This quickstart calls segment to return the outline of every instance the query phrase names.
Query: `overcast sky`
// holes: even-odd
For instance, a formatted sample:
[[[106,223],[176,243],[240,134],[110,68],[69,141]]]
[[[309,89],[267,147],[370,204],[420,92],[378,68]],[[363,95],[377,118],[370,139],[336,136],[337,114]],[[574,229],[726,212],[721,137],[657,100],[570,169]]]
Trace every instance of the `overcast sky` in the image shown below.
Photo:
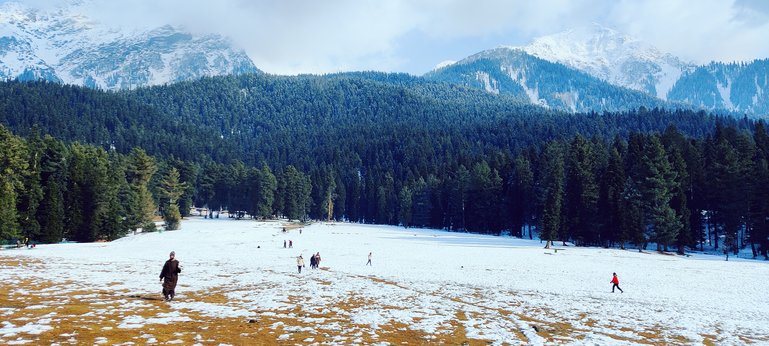
[[[258,68],[276,74],[319,73],[358,70],[373,70],[422,74],[444,60],[458,60],[474,53],[501,45],[525,45],[536,37],[595,22],[639,38],[686,60],[696,62],[748,60],[769,57],[769,0],[426,0],[170,0],[88,0],[88,16],[107,23],[151,28],[166,24],[181,25],[198,32],[214,32],[227,35],[246,50]],[[22,2],[39,6],[51,6],[49,1],[30,0]]]

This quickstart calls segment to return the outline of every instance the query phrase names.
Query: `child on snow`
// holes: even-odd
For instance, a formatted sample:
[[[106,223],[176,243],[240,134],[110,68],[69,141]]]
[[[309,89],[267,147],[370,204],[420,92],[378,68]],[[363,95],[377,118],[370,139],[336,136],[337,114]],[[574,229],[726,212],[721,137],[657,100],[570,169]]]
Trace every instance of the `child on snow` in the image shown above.
[[[613,284],[612,289],[612,293],[614,293],[614,289],[616,288],[620,290],[621,293],[625,293],[624,292],[619,286],[619,282],[618,277],[616,273],[613,273],[613,277],[611,281],[609,282]]]

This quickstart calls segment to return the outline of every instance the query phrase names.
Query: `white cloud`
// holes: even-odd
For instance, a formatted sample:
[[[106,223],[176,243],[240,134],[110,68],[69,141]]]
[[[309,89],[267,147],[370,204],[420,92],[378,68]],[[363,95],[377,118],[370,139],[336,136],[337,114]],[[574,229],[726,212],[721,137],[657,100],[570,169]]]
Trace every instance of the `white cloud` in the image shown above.
[[[613,9],[610,18],[618,28],[632,35],[637,36],[655,45],[662,50],[670,52],[683,58],[697,62],[750,60],[769,57],[769,45],[764,43],[769,35],[769,23],[765,17],[763,22],[757,22],[753,10],[743,5],[735,5],[731,2],[719,0],[701,0],[696,2],[659,0],[642,2],[630,0],[624,0],[617,3]]]
[[[575,26],[598,22],[635,36],[685,59],[703,63],[713,60],[746,60],[769,57],[769,46],[765,42],[769,34],[769,2],[762,0],[654,0],[648,1],[626,0],[379,0],[270,1],[226,0],[135,0],[131,1],[85,0],[89,15],[103,22],[118,25],[150,28],[166,24],[182,25],[196,32],[217,32],[230,37],[247,51],[258,67],[268,72],[281,74],[333,72],[351,70],[371,70],[425,72],[412,65],[415,55],[433,60],[430,67],[443,60],[461,58],[433,50],[437,46],[460,45],[474,39],[485,42],[490,37],[503,40],[485,48],[503,44],[523,44],[527,43],[505,41],[553,33]],[[417,36],[424,40],[441,41],[440,45],[406,45],[401,41]]]

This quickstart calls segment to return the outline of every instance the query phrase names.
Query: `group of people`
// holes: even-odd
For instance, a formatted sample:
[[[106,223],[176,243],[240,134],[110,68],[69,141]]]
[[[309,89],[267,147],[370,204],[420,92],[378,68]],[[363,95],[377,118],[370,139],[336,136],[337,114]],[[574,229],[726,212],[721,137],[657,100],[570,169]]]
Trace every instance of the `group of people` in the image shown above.
[[[282,247],[287,248],[287,243],[288,245],[288,248],[293,248],[293,242],[292,240],[288,240],[288,243],[287,242],[285,239]]]
[[[318,269],[321,259],[319,252],[315,253],[317,254],[312,255],[310,260],[311,268],[312,269]]]
[[[175,293],[175,288],[177,284],[179,274],[182,268],[178,260],[175,259],[175,251],[170,251],[169,258],[165,263],[160,274],[160,280],[164,286],[162,292],[165,300],[169,301],[173,300]],[[316,269],[320,267],[321,257],[319,251],[311,256],[310,263],[312,269]],[[612,293],[614,293],[616,287],[621,293],[625,293],[619,286],[619,280],[617,274],[613,272],[613,276],[610,282],[612,285]],[[300,273],[305,266],[304,257],[300,254],[296,259],[298,273]],[[366,265],[372,265],[372,252],[369,252]],[[289,247],[293,247],[293,243],[290,239],[288,242]],[[284,239],[284,248],[287,246],[286,242]]]
[[[23,242],[21,240],[17,239],[16,242],[16,248],[20,248],[23,246],[30,249],[35,248],[35,244],[36,245],[33,241],[31,244],[29,238],[25,238]]]
[[[310,259],[311,270],[312,269],[318,269],[320,264],[321,258],[321,257],[318,251],[317,253],[312,255]],[[301,273],[302,268],[305,267],[304,257],[300,254],[296,259],[297,263],[298,273]]]

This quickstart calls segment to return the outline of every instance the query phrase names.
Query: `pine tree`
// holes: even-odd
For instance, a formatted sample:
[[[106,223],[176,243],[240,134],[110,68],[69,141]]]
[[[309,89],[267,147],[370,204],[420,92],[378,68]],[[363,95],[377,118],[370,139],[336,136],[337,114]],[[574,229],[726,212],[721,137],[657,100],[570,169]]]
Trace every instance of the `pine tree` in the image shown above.
[[[677,188],[676,176],[671,166],[666,153],[658,137],[650,136],[644,147],[644,154],[641,162],[639,188],[643,202],[645,217],[649,226],[647,238],[657,243],[659,251],[666,250],[669,244],[673,243],[681,230],[682,224],[680,218],[671,207],[670,202],[673,195],[673,190]]]
[[[399,197],[399,222],[402,226],[407,228],[411,225],[412,211],[413,202],[411,189],[407,186],[405,186],[400,190]]]
[[[545,148],[543,160],[544,170],[542,174],[543,180],[542,184],[544,189],[544,208],[542,214],[542,230],[539,237],[547,242],[545,248],[550,248],[552,241],[557,240],[561,225],[561,212],[563,197],[564,175],[564,165],[563,154],[557,142],[551,142]]]
[[[448,199],[448,220],[449,228],[453,230],[466,230],[466,211],[468,200],[468,191],[470,183],[470,173],[464,165],[459,165],[456,170],[448,185],[450,188]]]
[[[101,231],[97,237],[112,241],[121,237],[128,233],[128,226],[124,220],[127,215],[123,197],[129,188],[125,175],[125,167],[120,156],[114,152],[110,152],[109,157],[109,166],[105,188],[102,192],[105,198],[106,208],[106,213],[101,226]]]
[[[514,162],[514,168],[511,185],[509,198],[511,208],[510,213],[512,230],[513,234],[519,237],[523,237],[523,226],[531,222],[530,218],[533,201],[533,183],[534,177],[530,161],[525,155],[518,155]]]
[[[312,187],[310,178],[298,170],[293,166],[289,165],[283,170],[278,179],[278,186],[280,190],[279,197],[282,201],[282,214],[290,220],[304,220],[308,212],[311,201],[311,195]]]
[[[103,229],[107,215],[108,198],[107,189],[107,176],[109,167],[107,153],[102,149],[76,143],[71,146],[69,153],[68,177],[66,200],[66,207],[67,221],[65,229],[68,238],[83,242],[92,242],[99,238],[101,234],[107,233]]]
[[[632,178],[628,177],[624,185],[622,194],[621,217],[620,246],[624,250],[624,244],[626,240],[631,242],[638,247],[639,252],[646,247],[647,240],[646,235],[646,222],[644,216],[644,208],[642,195]]]
[[[668,155],[672,166],[671,168],[676,179],[671,190],[671,200],[670,204],[681,223],[681,228],[674,239],[677,246],[677,253],[681,255],[685,254],[685,247],[693,243],[690,221],[690,210],[687,204],[689,199],[686,188],[689,184],[689,179],[688,170],[685,162],[678,147],[673,147]]]
[[[128,209],[132,212],[128,214],[127,223],[131,229],[143,228],[146,230],[154,230],[153,218],[155,213],[156,208],[154,200],[149,190],[149,183],[157,169],[156,161],[143,150],[138,148],[133,148],[128,156],[126,174],[126,178],[136,197],[134,204]]]
[[[624,164],[617,148],[613,147],[610,153],[608,165],[601,180],[599,207],[601,217],[604,221],[601,225],[601,229],[600,236],[602,245],[610,247],[613,242],[618,242],[623,249],[624,243],[629,240],[624,232],[621,232],[622,228],[622,222],[624,210],[623,205],[623,194],[626,178],[624,168]]]
[[[259,174],[259,180],[258,199],[256,205],[258,215],[263,218],[269,218],[272,214],[272,206],[274,202],[277,185],[277,181],[275,176],[267,165],[263,164]]]
[[[27,149],[26,144],[19,138],[14,136],[0,124],[0,240],[8,240],[21,237],[21,233],[17,208],[17,199],[23,190],[24,182],[24,173],[28,170]]]
[[[570,145],[567,163],[564,197],[564,214],[563,227],[564,233],[560,236],[564,241],[568,240],[573,236],[577,238],[577,244],[595,244],[598,238],[596,221],[595,217],[597,214],[598,188],[594,174],[594,157],[590,143],[584,137],[577,135]]]
[[[19,215],[19,224],[25,238],[29,240],[40,240],[40,225],[37,219],[37,212],[41,201],[43,197],[43,192],[41,184],[41,160],[44,146],[42,138],[39,135],[35,127],[32,134],[27,141],[27,168],[22,175],[23,186],[17,200],[17,208]]]
[[[62,240],[64,233],[65,218],[64,197],[64,191],[66,184],[66,148],[61,142],[49,136],[45,136],[44,141],[44,149],[41,161],[41,184],[43,188],[43,198],[37,213],[37,218],[41,228],[41,241],[48,243],[56,243]]]
[[[756,149],[754,158],[753,171],[750,175],[751,179],[751,187],[749,192],[750,198],[749,227],[749,236],[753,251],[754,259],[759,253],[769,260],[769,222],[767,222],[769,215],[769,178],[769,136],[763,121],[757,121],[754,131],[754,140]],[[754,243],[758,243],[759,249],[755,249]]]
[[[431,223],[431,213],[433,208],[433,204],[431,199],[432,189],[425,179],[421,178],[414,182],[412,189],[412,197],[411,220],[410,224],[419,227],[428,227]]]
[[[163,180],[161,186],[161,195],[165,205],[163,215],[166,230],[177,230],[180,228],[181,216],[178,205],[178,200],[183,194],[187,187],[185,183],[179,181],[180,174],[176,168],[171,168],[167,175]]]

